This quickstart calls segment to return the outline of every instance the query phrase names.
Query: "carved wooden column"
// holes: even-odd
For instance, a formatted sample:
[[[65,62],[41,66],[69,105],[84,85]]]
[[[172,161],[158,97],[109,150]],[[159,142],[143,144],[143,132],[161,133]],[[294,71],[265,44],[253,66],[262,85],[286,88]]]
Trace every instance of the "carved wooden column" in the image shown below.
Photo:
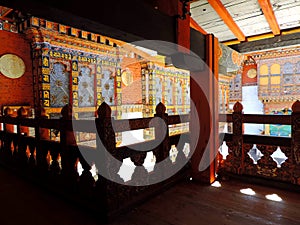
[[[190,128],[191,139],[190,143],[192,154],[193,154],[191,159],[192,173],[193,180],[199,181],[208,184],[210,184],[214,182],[216,178],[217,162],[216,157],[218,154],[219,143],[218,118],[219,113],[218,109],[219,105],[218,89],[218,55],[217,57],[218,40],[211,34],[206,36],[205,47],[206,45],[206,60],[204,63],[203,70],[199,71],[191,72],[191,81],[190,94],[192,105],[191,103]]]
[[[296,163],[293,177],[294,177],[293,182],[299,185],[300,185],[300,102],[298,99],[292,106],[292,113],[291,117],[292,127],[292,149],[291,147],[292,152],[293,162],[295,162]]]
[[[232,146],[233,154],[235,161],[232,166],[236,169],[238,174],[241,174],[243,169],[244,159],[243,140],[243,113],[243,107],[241,103],[237,102],[236,102],[233,108],[233,112],[232,116],[233,120],[233,127]]]

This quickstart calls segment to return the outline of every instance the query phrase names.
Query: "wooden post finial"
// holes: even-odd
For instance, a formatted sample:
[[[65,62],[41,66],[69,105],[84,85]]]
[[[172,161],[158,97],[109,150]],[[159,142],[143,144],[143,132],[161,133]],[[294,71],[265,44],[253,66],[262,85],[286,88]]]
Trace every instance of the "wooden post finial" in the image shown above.
[[[243,105],[238,101],[234,104],[233,109],[233,111],[237,113],[241,113],[243,110]]]
[[[39,107],[35,109],[35,116],[38,117],[47,117],[46,111],[43,107]]]
[[[67,104],[62,108],[61,113],[63,119],[72,119],[72,113],[73,115],[72,111],[73,113],[72,105],[68,104]]]
[[[297,101],[293,103],[292,108],[293,113],[299,113],[300,111],[300,102],[298,99]]]
[[[162,114],[166,113],[166,108],[164,104],[160,102],[156,107],[156,114]]]
[[[13,114],[13,110],[9,107],[6,107],[4,111],[4,116],[11,116]]]
[[[105,102],[103,102],[99,107],[97,111],[98,118],[110,118],[111,116],[111,111],[112,113],[110,106]]]
[[[27,117],[28,113],[26,109],[22,106],[23,107],[20,107],[17,111],[18,118],[19,117]]]

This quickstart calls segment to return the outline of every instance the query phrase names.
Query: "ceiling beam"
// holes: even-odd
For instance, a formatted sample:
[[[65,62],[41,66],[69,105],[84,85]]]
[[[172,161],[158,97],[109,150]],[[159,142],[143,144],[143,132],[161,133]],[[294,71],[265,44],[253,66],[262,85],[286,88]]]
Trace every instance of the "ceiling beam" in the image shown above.
[[[261,51],[273,49],[286,47],[293,46],[300,46],[300,32],[295,32],[297,33],[292,33],[284,35],[279,35],[272,38],[263,39],[249,42],[246,42],[234,45],[230,45],[229,47],[241,53],[247,53]]]
[[[246,37],[245,36],[233,19],[229,13],[220,0],[207,0],[209,3],[219,15],[222,19],[224,22],[233,33],[239,41],[245,41]]]
[[[12,11],[13,11],[13,9],[7,8],[6,7],[6,11],[2,9],[2,12],[1,17],[5,17],[6,16]],[[5,8],[4,6],[3,8]],[[3,11],[4,11],[4,12],[3,13]]]
[[[258,2],[270,27],[274,35],[279,35],[280,33],[280,29],[276,18],[271,4],[270,1],[271,0],[258,0]]]
[[[203,34],[205,35],[208,33],[201,27],[200,27],[198,23],[191,17],[190,18],[190,27],[191,27]]]

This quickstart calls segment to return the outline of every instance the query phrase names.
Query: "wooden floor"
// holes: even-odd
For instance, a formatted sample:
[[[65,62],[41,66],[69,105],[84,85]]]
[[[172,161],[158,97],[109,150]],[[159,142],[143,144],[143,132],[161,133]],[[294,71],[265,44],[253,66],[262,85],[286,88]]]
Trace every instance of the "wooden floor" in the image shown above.
[[[117,218],[110,224],[117,225],[229,225],[278,224],[295,225],[300,225],[300,193],[286,191],[254,185],[250,185],[236,180],[231,180],[221,183],[223,187],[219,188],[196,184],[191,181],[179,184],[128,213]],[[0,190],[0,225],[16,225],[20,224],[37,225],[90,225],[101,224],[94,216],[77,206],[63,201],[52,194],[45,191],[21,179],[10,172],[0,168],[0,177],[1,181]],[[275,193],[284,200],[281,202],[274,202],[266,199],[265,195]],[[240,193],[240,189],[251,188],[256,192],[256,196],[250,196]]]

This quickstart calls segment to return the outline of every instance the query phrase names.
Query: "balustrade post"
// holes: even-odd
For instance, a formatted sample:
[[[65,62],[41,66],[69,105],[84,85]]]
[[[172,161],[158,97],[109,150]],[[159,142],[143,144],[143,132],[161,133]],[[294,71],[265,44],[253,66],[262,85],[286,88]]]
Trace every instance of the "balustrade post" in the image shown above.
[[[292,156],[293,160],[292,161],[296,163],[295,169],[294,172],[294,180],[293,182],[299,185],[300,185],[300,102],[298,99],[292,106],[292,113],[291,117],[292,131],[291,136],[292,140],[291,144],[292,142]]]
[[[156,145],[159,145],[158,146],[154,151],[154,153],[156,157],[156,164],[160,163],[164,160],[163,167],[164,172],[160,170],[160,173],[164,173],[169,174],[172,166],[172,162],[169,158],[170,145],[169,134],[168,119],[168,115],[166,112],[166,108],[164,104],[160,102],[156,107],[156,112],[154,116],[156,120],[155,121],[155,137]],[[156,165],[154,168],[154,176],[163,176],[163,174],[157,174]]]
[[[232,138],[233,146],[232,144],[233,151],[233,155],[235,159],[235,163],[232,166],[236,169],[236,173],[240,174],[243,172],[244,158],[243,138],[243,107],[241,103],[240,102],[236,102],[233,108],[233,112],[232,116],[233,120],[233,133]]]
[[[28,113],[26,109],[24,107],[20,107],[17,112],[17,118],[19,119],[20,123],[23,118],[27,118],[28,117]],[[19,136],[22,135],[23,135],[27,136],[29,133],[29,128],[24,126],[21,126],[19,123],[17,126],[17,132]]]
[[[65,187],[70,191],[75,190],[75,187],[77,183],[79,176],[78,172],[77,171],[77,161],[79,156],[78,149],[76,146],[76,142],[75,135],[73,131],[74,130],[67,130],[67,123],[71,123],[70,122],[73,118],[72,106],[68,104],[62,108],[61,113],[62,117],[60,120],[60,137],[61,155],[61,159],[62,171],[61,171],[64,181]]]
[[[37,140],[43,139],[46,140],[50,139],[50,134],[49,129],[43,128],[41,128],[39,122],[38,122],[35,128],[35,136]],[[42,119],[48,119],[48,117],[44,108],[37,108],[35,114],[35,119],[39,120]]]
[[[95,120],[97,132],[96,143],[97,141],[97,151],[96,155],[95,164],[98,170],[99,174],[98,179],[96,183],[96,191],[95,193],[99,202],[102,207],[102,214],[106,220],[108,217],[108,212],[113,209],[120,207],[119,203],[119,195],[122,194],[118,190],[118,185],[113,182],[123,183],[123,181],[118,174],[118,172],[122,164],[122,156],[117,152],[116,145],[115,133],[113,128],[114,120],[111,116],[111,108],[107,103],[103,102],[99,107],[97,111],[97,117]]]
[[[122,163],[120,160],[122,160],[121,156],[118,153],[116,147],[115,131],[113,130],[114,119],[111,115],[111,108],[107,103],[103,102],[99,107],[97,111],[98,116],[95,121],[97,130],[97,152],[104,158],[100,158],[99,162],[96,162],[96,167],[100,170],[107,176],[119,180],[119,175],[117,174]],[[114,156],[116,160],[112,160]]]
[[[64,147],[70,145],[76,145],[76,139],[73,130],[68,130],[67,128],[70,124],[72,120],[73,118],[74,120],[73,114],[72,105],[67,104],[62,108],[61,113],[62,116],[60,120],[61,120],[60,125],[60,140],[62,147]]]
[[[13,134],[14,132],[14,126],[13,124],[9,124],[5,123],[3,124],[5,136],[4,141],[3,152],[5,161],[6,160],[11,160],[12,154]],[[6,107],[4,111],[4,117],[7,118],[12,118],[13,112],[13,111],[10,107]]]
[[[164,104],[160,102],[156,107],[156,114],[153,116],[159,118],[162,120],[158,120],[155,129],[155,140],[160,140],[161,153],[159,160],[163,160],[169,156],[169,152],[170,148],[169,143],[169,134],[168,119],[168,115],[166,112],[166,108]]]
[[[14,156],[16,160],[17,166],[21,167],[25,167],[27,164],[27,162],[28,158],[26,153],[27,147],[27,146],[25,142],[22,137],[25,136],[27,136],[29,133],[29,128],[27,127],[21,126],[19,123],[17,126],[18,139],[17,143],[18,147],[18,150],[14,152]],[[28,117],[28,113],[26,109],[23,107],[22,107],[18,109],[17,113],[17,117],[19,121],[20,124],[22,120],[23,119]]]
[[[12,124],[6,124],[5,122],[4,127],[5,134],[6,133],[14,133],[14,125]],[[9,107],[6,107],[4,111],[4,117],[8,118],[12,118],[13,114],[13,110]]]

